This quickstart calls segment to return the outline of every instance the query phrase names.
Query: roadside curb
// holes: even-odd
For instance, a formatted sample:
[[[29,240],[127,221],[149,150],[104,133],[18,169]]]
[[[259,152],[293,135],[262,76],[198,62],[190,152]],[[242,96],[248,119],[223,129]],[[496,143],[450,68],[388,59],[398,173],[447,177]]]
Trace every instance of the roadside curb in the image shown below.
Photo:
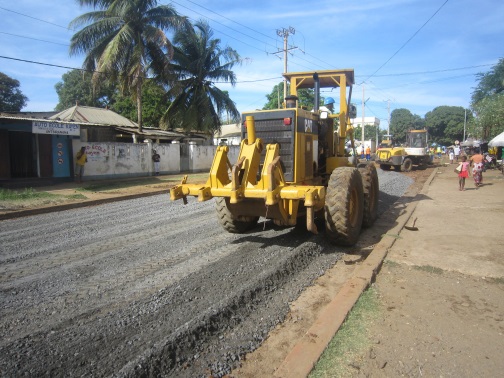
[[[321,313],[318,318],[288,354],[274,374],[275,377],[307,377],[334,336],[344,322],[353,307],[361,295],[375,279],[389,250],[397,239],[385,234],[362,264],[356,269],[351,277]],[[425,194],[428,188],[440,169],[436,168],[429,177],[421,189],[396,219],[397,224],[389,230],[389,234],[398,235],[412,216],[418,204],[417,197],[421,194]]]
[[[124,195],[98,200],[90,200],[79,202],[45,207],[30,209],[14,211],[7,213],[0,214],[0,220],[5,220],[37,215],[68,210],[92,206],[102,205],[103,204],[146,197],[162,194],[168,194],[170,189],[164,189],[162,190],[128,195]]]

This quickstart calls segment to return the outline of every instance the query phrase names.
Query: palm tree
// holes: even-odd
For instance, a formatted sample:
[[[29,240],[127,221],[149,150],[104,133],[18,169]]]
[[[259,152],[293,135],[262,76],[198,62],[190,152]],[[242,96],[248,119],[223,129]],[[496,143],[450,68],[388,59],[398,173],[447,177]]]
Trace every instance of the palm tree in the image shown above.
[[[166,79],[170,87],[168,94],[172,101],[161,121],[162,127],[171,129],[180,128],[187,130],[196,130],[212,133],[219,130],[222,124],[220,116],[226,113],[235,120],[239,119],[240,115],[234,103],[229,97],[226,91],[221,90],[214,85],[216,81],[230,82],[233,86],[237,80],[231,68],[241,60],[237,52],[229,47],[221,48],[219,39],[212,39],[213,33],[207,23],[199,20],[192,28],[177,31],[173,37],[174,53],[169,75]]]
[[[159,0],[78,0],[81,6],[92,6],[95,10],[75,18],[70,24],[70,28],[84,27],[72,36],[70,48],[70,55],[87,54],[83,64],[83,69],[94,72],[92,81],[96,87],[105,77],[119,82],[124,93],[129,92],[137,105],[139,131],[142,131],[142,85],[148,73],[166,71],[169,65],[169,61],[173,53],[173,46],[166,36],[164,30],[175,30],[188,25],[186,17],[180,16],[171,5],[157,5]]]

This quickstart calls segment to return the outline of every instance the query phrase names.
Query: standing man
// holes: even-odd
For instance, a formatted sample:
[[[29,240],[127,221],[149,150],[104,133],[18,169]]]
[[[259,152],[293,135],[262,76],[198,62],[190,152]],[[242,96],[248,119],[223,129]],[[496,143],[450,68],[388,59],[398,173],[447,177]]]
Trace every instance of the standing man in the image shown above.
[[[456,145],[454,148],[454,154],[455,160],[458,164],[458,162],[460,155],[460,149],[459,145]]]
[[[153,151],[152,159],[154,163],[155,176],[159,175],[160,165],[160,155],[156,152],[158,151],[154,150]]]
[[[371,150],[369,145],[368,147],[367,145],[366,150],[366,161],[370,161]]]
[[[78,183],[82,183],[82,179],[84,172],[84,168],[87,161],[86,147],[83,146],[76,155],[76,162],[75,175]]]

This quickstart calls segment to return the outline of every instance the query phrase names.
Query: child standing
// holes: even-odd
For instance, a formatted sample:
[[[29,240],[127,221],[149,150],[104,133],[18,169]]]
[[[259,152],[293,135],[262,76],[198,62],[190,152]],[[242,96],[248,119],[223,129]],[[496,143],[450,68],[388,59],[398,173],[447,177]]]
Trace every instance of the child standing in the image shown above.
[[[449,156],[450,164],[453,164],[454,158],[454,153],[453,149],[450,149],[449,152]]]
[[[461,191],[465,191],[465,179],[469,177],[469,162],[467,162],[467,158],[464,154],[464,156],[462,156],[462,163],[459,163],[463,166],[458,176],[459,178],[459,190]]]

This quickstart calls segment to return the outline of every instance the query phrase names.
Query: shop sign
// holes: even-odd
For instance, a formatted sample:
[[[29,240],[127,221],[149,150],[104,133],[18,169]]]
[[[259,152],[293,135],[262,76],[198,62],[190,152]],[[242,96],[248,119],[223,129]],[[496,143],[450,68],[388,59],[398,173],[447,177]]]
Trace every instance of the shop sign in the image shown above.
[[[39,121],[33,121],[32,126],[32,132],[38,134],[48,134],[63,135],[80,136],[80,125],[72,124],[59,123],[55,122]]]

